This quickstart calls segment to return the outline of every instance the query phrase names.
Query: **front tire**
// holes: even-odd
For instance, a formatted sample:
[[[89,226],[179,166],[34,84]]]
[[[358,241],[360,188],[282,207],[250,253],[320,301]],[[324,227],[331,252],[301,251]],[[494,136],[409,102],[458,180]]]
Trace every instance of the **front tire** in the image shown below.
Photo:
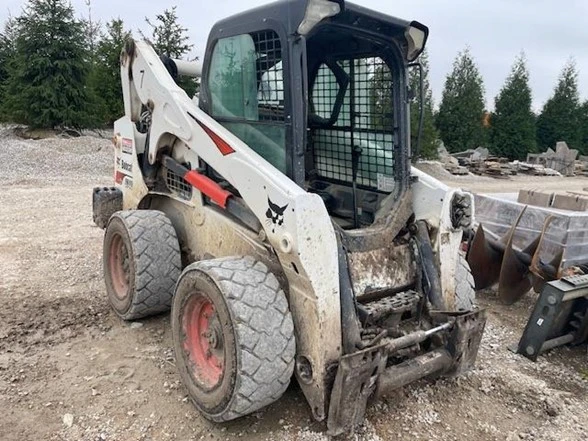
[[[475,284],[471,270],[465,256],[459,253],[456,271],[456,284],[455,307],[457,311],[471,311],[475,309],[475,299],[476,293],[475,288]]]
[[[108,298],[115,312],[125,320],[132,320],[164,312],[170,309],[175,284],[181,273],[181,257],[179,244],[174,227],[168,217],[162,212],[150,210],[135,210],[131,211],[120,211],[112,215],[106,230],[103,249],[103,266]]]
[[[295,343],[293,324],[284,292],[280,289],[279,282],[266,266],[250,257],[240,258],[229,257],[194,263],[186,268],[178,281],[172,308],[172,328],[176,363],[182,380],[194,404],[207,419],[218,422],[231,420],[251,413],[276,401],[287,389],[294,369]]]

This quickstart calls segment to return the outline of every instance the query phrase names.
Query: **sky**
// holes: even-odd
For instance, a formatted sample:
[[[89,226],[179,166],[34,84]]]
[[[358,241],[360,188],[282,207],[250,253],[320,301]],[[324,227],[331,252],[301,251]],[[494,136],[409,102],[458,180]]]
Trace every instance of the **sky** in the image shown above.
[[[357,4],[408,20],[418,20],[430,28],[428,45],[430,64],[430,79],[436,105],[439,104],[445,79],[458,52],[469,46],[484,79],[487,109],[493,109],[495,98],[510,71],[513,61],[521,51],[525,52],[531,77],[534,110],[538,112],[552,93],[562,68],[570,58],[574,59],[580,72],[579,81],[581,99],[588,99],[588,27],[585,22],[588,15],[588,0],[406,0],[402,1],[380,0],[354,0]],[[220,0],[216,1],[180,0],[92,0],[92,18],[104,23],[119,16],[137,35],[137,29],[145,29],[145,16],[152,17],[166,8],[176,5],[181,24],[188,28],[191,41],[195,46],[194,55],[203,55],[209,30],[217,20],[268,2],[263,0]],[[10,15],[19,15],[25,0],[0,0],[0,23]],[[89,16],[85,0],[71,0],[78,16]]]

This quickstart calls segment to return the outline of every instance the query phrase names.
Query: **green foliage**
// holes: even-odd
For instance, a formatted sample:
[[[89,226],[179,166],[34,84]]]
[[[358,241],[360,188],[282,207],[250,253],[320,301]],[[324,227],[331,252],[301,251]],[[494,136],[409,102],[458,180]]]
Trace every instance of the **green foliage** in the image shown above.
[[[491,151],[495,154],[512,160],[517,159],[521,160],[526,159],[527,153],[536,152],[535,117],[531,109],[532,101],[532,96],[529,84],[529,74],[523,53],[515,60],[510,74],[507,78],[504,85],[495,99],[495,110],[491,117],[490,144]]]
[[[86,39],[87,40],[90,59],[94,62],[96,53],[97,43],[100,37],[101,31],[102,26],[100,21],[94,21],[92,14],[92,0],[85,0],[85,4],[87,7],[88,17],[82,21],[85,27]]]
[[[2,104],[4,96],[4,92],[9,76],[9,65],[11,64],[15,54],[15,38],[16,22],[11,16],[4,25],[4,30],[0,34],[0,121],[7,119],[7,116],[3,114]]]
[[[458,55],[453,64],[453,69],[446,79],[436,123],[442,139],[450,152],[455,152],[477,147],[486,143],[486,131],[483,125],[484,109],[484,93],[483,80],[471,54],[467,48]]]
[[[94,121],[87,86],[88,67],[83,23],[75,18],[72,6],[65,0],[29,0],[21,16],[16,19],[15,38],[15,54],[8,66],[9,77],[6,83],[5,95],[2,105],[4,112],[16,122],[27,124],[36,128],[53,128],[62,126],[79,127],[91,125]]]
[[[537,143],[543,150],[549,147],[554,147],[557,141],[565,141],[570,148],[582,148],[581,139],[582,134],[579,122],[579,118],[580,114],[579,110],[580,104],[578,86],[578,72],[574,61],[571,60],[567,62],[562,71],[552,97],[547,100],[537,121]]]
[[[151,42],[155,50],[159,55],[163,55],[177,59],[182,59],[193,48],[193,44],[188,44],[189,38],[187,34],[188,29],[182,26],[179,22],[176,10],[176,5],[170,9],[166,9],[160,14],[156,15],[155,22],[146,17],[145,20],[151,29],[151,36],[149,39],[141,32],[142,37]],[[196,92],[199,87],[194,79],[181,77],[178,81],[178,85],[183,88],[191,98]]]
[[[170,9],[164,10],[162,14],[157,15],[154,23],[149,18],[145,18],[146,23],[149,25],[152,31],[151,41],[157,53],[161,55],[165,55],[172,58],[180,58],[189,52],[193,48],[193,44],[188,44],[189,38],[186,34],[188,29],[183,27],[179,24],[176,9],[176,5]]]
[[[438,134],[434,122],[433,103],[432,92],[429,80],[429,63],[426,49],[421,55],[419,59],[423,72],[423,104],[424,108],[423,119],[423,129],[420,144],[420,150],[417,157],[428,159],[433,159],[437,158],[437,144]],[[410,109],[411,127],[411,144],[414,150],[417,146],[418,132],[419,126],[421,102],[419,74],[418,69],[411,69],[409,77],[409,88],[416,93],[416,97],[411,103]]]
[[[112,123],[124,114],[124,106],[120,76],[120,55],[126,39],[131,37],[130,31],[125,31],[123,19],[112,19],[106,26],[106,32],[102,34],[101,39],[97,42],[94,67],[91,78],[92,88],[101,101],[101,119],[105,122]]]
[[[373,76],[370,80],[369,91],[369,95],[372,118],[371,122],[372,128],[376,130],[389,131],[393,124],[393,88],[392,75],[389,68],[384,64],[377,64]]]
[[[579,123],[581,134],[581,144],[579,149],[582,154],[587,155],[588,153],[588,101],[584,101],[584,103],[580,106],[579,111]]]

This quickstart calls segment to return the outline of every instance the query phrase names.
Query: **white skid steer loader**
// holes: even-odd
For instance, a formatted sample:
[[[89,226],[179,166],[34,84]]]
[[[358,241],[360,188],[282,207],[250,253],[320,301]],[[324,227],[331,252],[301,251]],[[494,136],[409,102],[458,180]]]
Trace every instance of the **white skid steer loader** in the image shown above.
[[[176,364],[188,394],[205,417],[220,422],[247,415],[279,399],[294,374],[317,421],[326,419],[330,434],[340,434],[362,422],[368,400],[424,377],[457,374],[473,366],[485,324],[485,312],[475,307],[472,275],[460,251],[463,230],[471,225],[474,204],[470,194],[450,188],[410,167],[409,97],[406,74],[424,48],[428,32],[424,25],[387,16],[340,0],[282,0],[220,21],[211,31],[202,65],[159,57],[147,42],[129,40],[120,58],[126,115],[115,123],[115,187],[94,189],[94,220],[104,229],[104,273],[109,300],[118,315],[128,321],[171,309]],[[178,75],[201,76],[200,95],[191,100],[175,81]]]

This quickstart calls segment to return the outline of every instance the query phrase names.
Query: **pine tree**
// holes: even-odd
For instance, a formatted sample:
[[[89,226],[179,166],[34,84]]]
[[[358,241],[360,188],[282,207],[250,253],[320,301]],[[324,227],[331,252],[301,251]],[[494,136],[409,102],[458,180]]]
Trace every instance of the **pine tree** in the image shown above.
[[[424,108],[423,117],[423,128],[418,155],[420,158],[433,159],[437,157],[437,142],[438,134],[434,122],[433,103],[432,92],[429,80],[429,63],[426,49],[419,58],[422,67],[423,83]],[[419,73],[416,68],[410,71],[409,82],[410,89],[414,91],[416,95],[410,106],[411,115],[411,143],[414,149],[417,147],[418,132],[419,127],[421,100],[421,96],[419,92],[420,86]]]
[[[65,0],[29,0],[25,7],[21,16],[16,19],[15,56],[9,66],[9,73],[3,105],[4,111],[16,122],[24,123],[36,128],[80,127],[92,124],[91,108],[87,87],[88,66],[83,23],[75,18],[72,6]]]
[[[529,84],[529,75],[524,54],[522,54],[515,60],[510,73],[495,100],[495,110],[491,117],[490,144],[491,149],[494,154],[512,159],[526,159],[527,153],[536,152],[535,117],[531,109],[532,101],[532,96]]]
[[[449,151],[454,152],[478,147],[486,142],[486,130],[483,125],[484,111],[484,94],[483,79],[468,48],[458,55],[453,64],[453,71],[447,76],[436,123],[441,137]]]
[[[155,50],[159,55],[163,55],[177,59],[183,59],[192,49],[194,45],[189,43],[188,29],[182,26],[179,22],[176,10],[176,5],[170,9],[166,9],[160,14],[156,15],[155,21],[151,21],[147,16],[145,20],[151,29],[151,37],[147,38],[140,30],[142,37],[151,42]],[[198,86],[194,78],[180,78],[178,84],[191,97],[196,93]]]
[[[579,125],[581,132],[581,143],[579,149],[582,155],[588,155],[588,101],[584,101],[579,109]]]
[[[111,123],[124,114],[124,107],[121,82],[120,77],[120,54],[125,42],[131,35],[130,31],[125,31],[123,19],[112,19],[106,26],[106,31],[101,37],[96,46],[96,62],[92,78],[92,86],[96,94],[101,100],[101,118],[104,122]]]
[[[579,124],[579,108],[580,104],[578,86],[578,73],[574,60],[569,60],[564,67],[561,73],[552,97],[547,100],[537,121],[537,143],[543,150],[549,147],[553,148],[558,141],[565,141],[570,148],[581,148],[581,132]]]
[[[102,25],[100,21],[94,21],[92,13],[92,0],[85,0],[85,4],[87,7],[88,12],[88,16],[83,22],[85,26],[86,38],[87,38],[90,57],[93,61],[96,53],[97,44],[100,37]]]
[[[14,18],[10,17],[5,24],[2,32],[0,32],[0,120],[7,120],[7,116],[3,114],[2,104],[4,96],[4,92],[9,76],[9,66],[13,61],[15,53],[15,40],[16,22]]]
[[[157,53],[161,55],[165,55],[172,58],[180,58],[189,52],[194,46],[188,43],[189,38],[186,34],[188,29],[183,27],[179,24],[176,9],[176,5],[170,9],[166,9],[160,14],[156,15],[155,23],[146,17],[145,21],[150,26],[152,33],[151,41]]]

